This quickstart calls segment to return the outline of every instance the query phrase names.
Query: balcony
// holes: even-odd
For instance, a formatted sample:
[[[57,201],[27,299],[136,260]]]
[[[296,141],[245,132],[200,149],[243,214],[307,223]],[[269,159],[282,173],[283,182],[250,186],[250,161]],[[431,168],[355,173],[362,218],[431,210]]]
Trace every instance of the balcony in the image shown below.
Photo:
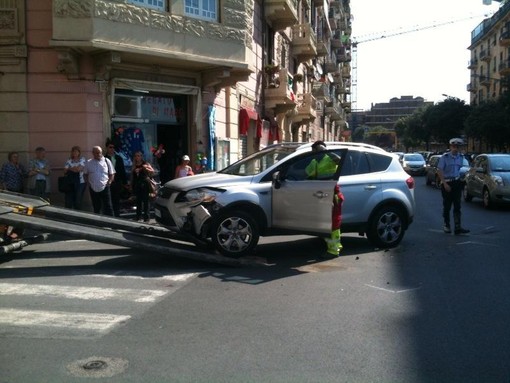
[[[316,104],[316,100],[314,96],[308,92],[304,94],[298,94],[297,110],[295,115],[293,117],[293,122],[296,123],[306,124],[306,123],[314,121],[317,115],[316,108],[315,110]]]
[[[328,17],[329,23],[332,30],[336,30],[339,27],[339,23],[341,15],[339,11],[333,8],[330,8],[329,10]]]
[[[314,84],[313,82],[312,95],[318,100],[323,100],[327,102],[331,102],[331,95],[328,86],[325,82],[315,82]]]
[[[472,93],[476,93],[476,87],[472,84],[474,83],[468,83],[466,87],[466,89],[467,91]]]
[[[306,23],[307,24],[302,24],[296,25],[292,27],[292,39],[291,43],[292,49],[292,53],[296,59],[300,62],[304,62],[316,57],[317,55],[317,41],[315,33],[312,28],[310,24]]]
[[[505,76],[510,74],[510,60],[506,60],[508,61],[502,61],[499,66],[499,73],[501,76]]]
[[[328,62],[324,63],[324,71],[327,73],[334,73],[339,72],[339,64],[335,62]]]
[[[325,2],[329,5],[329,0],[312,0],[312,5],[315,7],[323,7]]]
[[[343,45],[340,34],[335,34],[331,39],[331,47],[334,49],[342,48],[343,46]]]
[[[487,87],[490,86],[492,81],[491,81],[490,77],[486,76],[480,76],[479,79],[480,84]]]
[[[478,64],[478,60],[477,59],[473,59],[468,62],[468,69],[473,69],[477,68]]]
[[[285,113],[295,108],[296,106],[296,98],[289,86],[289,77],[287,69],[286,68],[279,70],[278,75],[273,84],[265,88],[265,107],[269,109],[274,109],[275,114]]]
[[[321,39],[317,39],[317,48],[316,46],[317,52],[317,56],[321,56],[321,57],[330,55],[331,48],[330,39],[328,38],[325,38]]]
[[[350,78],[351,76],[351,69],[350,65],[346,64],[343,65],[345,66],[342,66],[341,74],[343,78]]]
[[[499,44],[501,46],[510,46],[510,31],[506,30],[504,31],[503,31],[500,37]]]
[[[272,27],[274,30],[279,31],[289,27],[293,26],[299,22],[297,11],[297,0],[266,0],[264,3],[264,9],[266,20]]]
[[[338,101],[332,101],[326,105],[325,112],[326,115],[329,116],[330,120],[335,121],[341,120],[344,119],[344,114],[340,104]]]
[[[486,49],[481,51],[479,56],[480,60],[485,61],[490,61],[490,50],[488,49]]]
[[[232,12],[229,8],[224,12],[225,18],[222,23],[210,22],[146,8],[117,1],[92,0],[82,1],[79,7],[68,7],[68,1],[52,0],[52,34],[50,43],[59,53],[62,58],[59,64],[64,70],[75,70],[74,66],[69,64],[75,58],[79,64],[81,55],[93,55],[96,61],[95,65],[115,66],[120,64],[139,65],[205,73],[209,71],[217,71],[219,76],[211,76],[213,83],[231,82],[240,79],[246,80],[253,71],[252,60],[249,54],[251,47],[251,30],[249,22],[243,23],[243,19],[250,20],[249,10]]]

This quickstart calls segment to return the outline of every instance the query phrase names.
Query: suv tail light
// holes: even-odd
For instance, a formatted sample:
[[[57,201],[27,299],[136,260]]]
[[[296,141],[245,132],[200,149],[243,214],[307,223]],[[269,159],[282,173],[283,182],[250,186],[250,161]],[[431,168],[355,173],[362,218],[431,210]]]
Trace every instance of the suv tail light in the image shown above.
[[[406,183],[409,189],[414,189],[415,187],[415,182],[413,177],[408,177],[410,178],[406,179]]]

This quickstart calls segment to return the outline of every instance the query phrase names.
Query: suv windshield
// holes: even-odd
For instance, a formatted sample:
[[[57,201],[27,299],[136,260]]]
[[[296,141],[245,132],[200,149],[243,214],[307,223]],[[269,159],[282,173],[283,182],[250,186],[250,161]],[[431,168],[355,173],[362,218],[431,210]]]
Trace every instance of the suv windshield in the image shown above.
[[[296,144],[292,146],[276,146],[267,148],[259,152],[257,152],[243,159],[242,159],[222,170],[218,171],[218,173],[242,176],[251,176],[259,174],[291,154],[295,152],[298,147]]]

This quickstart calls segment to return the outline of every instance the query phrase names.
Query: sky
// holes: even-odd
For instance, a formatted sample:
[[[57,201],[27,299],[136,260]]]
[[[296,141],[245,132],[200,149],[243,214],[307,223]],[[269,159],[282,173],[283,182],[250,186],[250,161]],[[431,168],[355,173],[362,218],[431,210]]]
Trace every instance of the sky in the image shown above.
[[[439,102],[445,99],[443,94],[465,100],[469,105],[469,94],[465,88],[470,81],[470,72],[467,68],[470,57],[469,47],[471,40],[471,31],[482,21],[498,10],[500,3],[495,1],[490,5],[484,5],[482,0],[351,0],[352,30],[352,41],[358,41],[356,52],[352,58],[351,67],[352,81],[356,83],[351,86],[351,98],[353,110],[369,110],[372,104],[388,102],[391,98],[404,96],[423,97],[426,101]],[[399,35],[368,41],[363,40],[390,34],[394,32],[407,32]],[[444,23],[449,24],[411,32],[407,31]]]

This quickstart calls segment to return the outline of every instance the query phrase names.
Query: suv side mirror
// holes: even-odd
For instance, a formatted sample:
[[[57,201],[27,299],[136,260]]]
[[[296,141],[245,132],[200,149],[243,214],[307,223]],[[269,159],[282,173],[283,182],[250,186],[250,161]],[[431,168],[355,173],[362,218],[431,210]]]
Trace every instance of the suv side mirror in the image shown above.
[[[280,171],[277,171],[273,173],[272,178],[273,184],[275,189],[279,189],[281,186],[281,180],[282,182]]]

